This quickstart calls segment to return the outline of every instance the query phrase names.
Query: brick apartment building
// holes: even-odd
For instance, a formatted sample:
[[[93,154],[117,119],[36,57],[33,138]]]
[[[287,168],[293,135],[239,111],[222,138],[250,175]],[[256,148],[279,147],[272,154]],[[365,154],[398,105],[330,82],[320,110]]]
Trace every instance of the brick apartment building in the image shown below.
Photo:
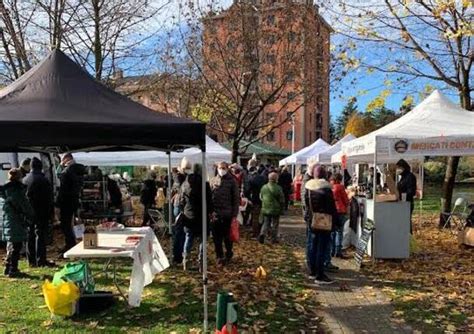
[[[253,85],[259,85],[258,89],[249,86],[249,91],[256,95],[263,91],[278,91],[273,102],[266,105],[261,116],[269,120],[274,124],[282,124],[279,128],[269,132],[263,139],[265,143],[290,150],[292,145],[292,126],[289,118],[292,113],[295,124],[295,151],[312,143],[319,138],[329,141],[329,88],[330,38],[331,28],[319,14],[318,7],[310,0],[234,0],[233,5],[219,13],[209,15],[204,21],[203,45],[204,72],[207,77],[221,82],[229,80],[225,75],[237,77],[237,85],[245,84],[247,73],[258,74],[258,79],[254,80]],[[223,77],[217,78],[220,73],[224,73]],[[233,58],[228,63],[226,58]],[[223,56],[224,48],[227,55]]]

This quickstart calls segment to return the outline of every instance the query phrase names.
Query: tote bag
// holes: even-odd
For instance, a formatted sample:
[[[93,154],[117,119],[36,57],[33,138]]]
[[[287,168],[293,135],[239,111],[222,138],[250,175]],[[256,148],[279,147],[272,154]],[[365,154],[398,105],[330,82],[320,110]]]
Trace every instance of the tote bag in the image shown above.
[[[311,197],[311,191],[309,191],[309,204],[312,215],[311,229],[314,231],[331,231],[332,229],[332,215],[324,213],[316,212],[313,211]]]

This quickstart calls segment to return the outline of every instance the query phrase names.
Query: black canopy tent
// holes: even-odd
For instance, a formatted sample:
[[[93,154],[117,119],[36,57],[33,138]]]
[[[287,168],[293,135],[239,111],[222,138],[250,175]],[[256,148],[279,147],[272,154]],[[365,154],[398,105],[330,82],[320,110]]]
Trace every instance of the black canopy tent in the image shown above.
[[[30,150],[34,148],[59,147],[61,151],[110,149],[110,147],[120,147],[120,150],[138,148],[150,148],[164,150],[176,150],[193,146],[205,147],[205,124],[156,112],[119,94],[98,82],[73,61],[59,50],[54,50],[41,62],[12,84],[0,91],[0,151]]]
[[[42,61],[13,83],[0,91],[0,152],[38,151],[45,152],[91,151],[147,149],[159,150],[168,152],[181,150],[188,147],[199,147],[202,152],[202,165],[206,166],[205,155],[205,125],[199,122],[175,117],[168,114],[156,112],[119,94],[97,81],[61,51],[55,49]],[[204,330],[207,330],[207,234],[203,233]],[[203,231],[207,231],[205,184],[207,170],[203,168],[202,186],[203,192]]]

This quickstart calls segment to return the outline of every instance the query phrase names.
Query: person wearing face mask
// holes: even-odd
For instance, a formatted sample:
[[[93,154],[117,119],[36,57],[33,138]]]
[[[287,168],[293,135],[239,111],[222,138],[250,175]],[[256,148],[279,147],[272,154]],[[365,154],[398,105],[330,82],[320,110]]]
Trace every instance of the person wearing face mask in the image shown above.
[[[416,176],[412,173],[409,164],[405,160],[401,159],[396,164],[396,172],[399,177],[397,184],[398,195],[400,201],[406,195],[406,201],[410,202],[410,217],[412,215],[414,208],[414,199],[416,195],[416,191],[417,187],[416,182]],[[410,219],[410,234],[412,231],[412,224]]]
[[[232,220],[237,218],[239,210],[239,204],[240,200],[239,193],[239,188],[235,179],[228,171],[228,165],[225,161],[218,164],[218,175],[210,180],[210,184],[212,196],[212,206],[214,210],[214,218],[213,235],[218,265],[223,265],[229,262],[233,256],[232,243],[230,240],[230,228]],[[223,243],[224,242],[226,250],[225,258],[224,256]]]

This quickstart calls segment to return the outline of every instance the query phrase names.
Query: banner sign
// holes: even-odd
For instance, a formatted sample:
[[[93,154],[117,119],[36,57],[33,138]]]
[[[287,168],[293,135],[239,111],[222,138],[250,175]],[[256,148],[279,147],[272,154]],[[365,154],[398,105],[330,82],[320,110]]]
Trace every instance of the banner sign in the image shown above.
[[[364,225],[362,231],[362,233],[359,239],[356,247],[356,251],[354,255],[354,258],[357,270],[360,270],[365,253],[366,254],[367,250],[367,246],[373,231],[375,227],[373,221],[369,219],[368,218]]]
[[[390,155],[394,155],[401,156],[405,155],[426,156],[445,156],[468,155],[474,155],[474,139],[467,137],[450,138],[442,137],[430,137],[432,138],[418,139],[392,139],[390,146]]]

